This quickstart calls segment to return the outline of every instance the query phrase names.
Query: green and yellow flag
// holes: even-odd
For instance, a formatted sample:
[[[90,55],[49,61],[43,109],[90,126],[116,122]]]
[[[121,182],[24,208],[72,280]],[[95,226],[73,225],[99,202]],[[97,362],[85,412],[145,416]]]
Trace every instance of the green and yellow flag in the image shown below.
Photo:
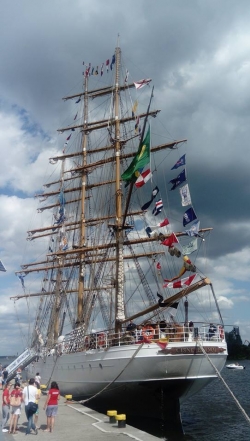
[[[145,166],[146,165],[150,163],[150,126],[144,139],[140,144],[136,156],[135,156],[127,170],[121,175],[121,179],[125,181],[131,181],[135,179],[137,179],[139,170],[141,171]]]

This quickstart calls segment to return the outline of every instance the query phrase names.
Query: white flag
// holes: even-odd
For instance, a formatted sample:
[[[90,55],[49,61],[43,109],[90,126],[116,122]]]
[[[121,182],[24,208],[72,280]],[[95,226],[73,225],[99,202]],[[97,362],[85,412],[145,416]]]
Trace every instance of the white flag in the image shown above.
[[[180,192],[182,204],[182,206],[186,206],[191,205],[191,198],[189,190],[189,188],[188,184],[187,184],[180,188]]]
[[[185,246],[182,247],[182,251],[183,255],[188,255],[192,253],[197,250],[197,239],[194,239]]]
[[[146,85],[147,85],[153,80],[149,79],[142,79],[142,80],[135,82],[134,83],[134,84],[137,90],[138,89],[139,89],[145,86]]]

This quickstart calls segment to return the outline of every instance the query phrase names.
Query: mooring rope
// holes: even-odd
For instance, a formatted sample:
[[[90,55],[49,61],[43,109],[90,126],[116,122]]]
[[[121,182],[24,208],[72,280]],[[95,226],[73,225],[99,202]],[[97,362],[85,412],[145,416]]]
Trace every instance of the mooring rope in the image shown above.
[[[116,381],[125,370],[131,362],[135,357],[142,347],[144,343],[141,343],[132,356],[128,362],[119,374],[107,385],[100,391],[91,397],[85,400],[82,400],[78,402],[82,404],[83,404],[91,400],[97,396],[102,393]]]
[[[197,340],[197,342],[201,350],[208,360],[214,369],[217,374],[217,375],[221,380],[233,398],[236,404],[241,411],[248,423],[250,423],[250,419],[249,417],[235,396],[226,382],[223,378],[218,370],[211,360],[201,344],[199,340]]]

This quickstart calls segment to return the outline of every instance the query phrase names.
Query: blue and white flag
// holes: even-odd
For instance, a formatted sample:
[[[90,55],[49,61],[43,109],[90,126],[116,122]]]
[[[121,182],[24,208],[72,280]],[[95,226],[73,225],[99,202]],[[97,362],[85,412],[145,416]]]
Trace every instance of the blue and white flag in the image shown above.
[[[141,209],[144,211],[146,211],[149,207],[153,201],[153,200],[159,192],[159,188],[157,186],[153,189],[151,199],[142,206]]]
[[[191,207],[184,213],[183,220],[183,225],[184,227],[189,223],[196,219],[197,219],[197,217],[195,213],[193,208]]]
[[[152,229],[149,227],[148,226],[145,230],[149,238],[150,238],[152,233]]]
[[[182,251],[183,255],[188,255],[192,253],[197,250],[197,238],[195,238],[195,239],[189,242],[186,246],[182,246]]]
[[[65,189],[61,188],[59,196],[59,199],[60,207],[64,207],[65,205],[65,201],[64,190]]]
[[[21,274],[19,275],[18,276],[19,280],[20,279],[23,289],[25,290],[24,279],[26,275],[27,274]]]
[[[6,272],[6,270],[1,260],[0,261],[0,271]]]
[[[185,159],[185,155],[186,157],[185,153],[183,156],[179,158],[179,159],[171,169],[172,170],[177,169],[177,168],[186,164]]]
[[[191,205],[191,196],[189,191],[189,187],[188,184],[186,184],[179,189],[181,198],[182,206],[186,206]]]
[[[181,184],[186,181],[186,173],[185,168],[177,177],[169,181],[169,183],[172,183],[173,185],[171,189],[169,190],[174,190],[175,188]]]
[[[185,230],[185,232],[186,234],[191,237],[197,236],[201,236],[199,234],[200,225],[200,221],[198,220],[196,220],[190,228],[191,229]]]
[[[110,68],[112,71],[113,66],[115,63],[116,59],[115,58],[115,53],[112,57],[112,60],[110,64]]]
[[[160,213],[163,207],[163,204],[162,199],[160,199],[155,203],[155,207],[152,212],[153,215],[156,216]]]

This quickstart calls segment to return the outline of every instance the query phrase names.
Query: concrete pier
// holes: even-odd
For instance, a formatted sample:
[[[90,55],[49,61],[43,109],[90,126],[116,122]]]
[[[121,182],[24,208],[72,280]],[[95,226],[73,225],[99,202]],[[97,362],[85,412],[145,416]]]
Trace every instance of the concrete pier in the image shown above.
[[[46,425],[46,415],[43,407],[47,396],[42,394],[39,403],[39,410],[38,427],[40,427],[37,437],[33,432],[27,437],[36,437],[37,441],[47,439],[52,440],[69,441],[77,441],[81,440],[88,441],[108,441],[119,437],[119,441],[126,441],[128,437],[138,441],[155,441],[160,439],[126,424],[125,428],[119,428],[117,423],[110,423],[110,419],[108,415],[101,414],[76,402],[70,402],[61,396],[59,403],[58,414],[55,420],[54,432],[44,432]],[[4,441],[16,439],[27,439],[25,433],[27,422],[24,409],[23,408],[19,419],[18,432],[16,435],[0,432],[0,440]],[[2,390],[0,395],[2,399]]]

